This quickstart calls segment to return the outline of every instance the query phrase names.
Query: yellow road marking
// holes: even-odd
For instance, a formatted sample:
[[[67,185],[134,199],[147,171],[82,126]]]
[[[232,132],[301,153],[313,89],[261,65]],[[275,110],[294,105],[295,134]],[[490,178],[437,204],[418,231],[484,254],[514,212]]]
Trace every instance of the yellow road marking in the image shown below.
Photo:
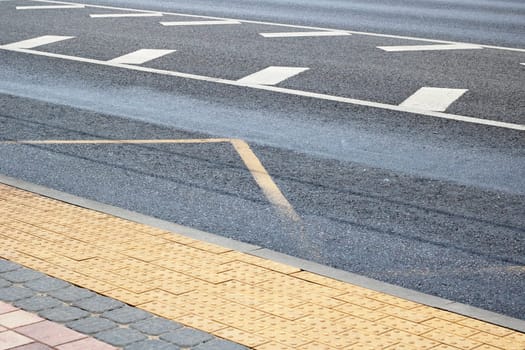
[[[230,143],[238,153],[247,168],[271,204],[275,206],[279,212],[294,221],[300,221],[300,217],[275,183],[261,162],[245,141],[239,139],[217,138],[211,138],[209,139],[164,139],[142,140],[100,140],[96,139],[92,140],[34,140],[8,141],[0,142],[0,144],[96,144],[190,144],[213,143]]]

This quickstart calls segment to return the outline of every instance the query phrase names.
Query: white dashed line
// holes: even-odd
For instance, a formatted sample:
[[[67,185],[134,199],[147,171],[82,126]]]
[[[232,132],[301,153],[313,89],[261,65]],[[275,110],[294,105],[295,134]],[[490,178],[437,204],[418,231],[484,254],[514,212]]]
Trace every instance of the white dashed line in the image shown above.
[[[211,21],[176,21],[164,22],[160,22],[161,25],[166,26],[195,26],[216,25],[222,25],[241,24],[241,22],[232,20],[215,20]]]
[[[57,5],[27,6],[16,6],[17,11],[18,10],[39,10],[58,9],[80,9],[85,7],[84,5],[78,4],[70,4],[72,5],[66,4],[68,5]]]
[[[379,49],[389,52],[402,52],[423,51],[431,51],[454,50],[466,50],[479,49],[483,49],[483,47],[479,45],[469,44],[447,44],[443,45],[419,45],[397,46],[378,46]]]
[[[315,37],[338,36],[347,36],[352,35],[347,32],[333,31],[309,31],[307,32],[286,32],[264,33],[258,33],[262,36],[266,38],[282,38],[303,37]]]
[[[66,60],[112,67],[156,74],[200,81],[210,82],[232,86],[246,87],[258,90],[261,90],[284,94],[311,98],[348,104],[408,113],[476,124],[509,129],[521,131],[525,131],[525,125],[486,119],[425,110],[411,107],[406,107],[377,102],[312,92],[278,87],[274,86],[260,85],[241,83],[234,80],[210,77],[206,76],[152,68],[134,65],[122,64],[99,60],[40,51],[35,50],[11,47],[5,45],[0,48],[8,51],[28,54],[45,57],[49,57]]]
[[[148,49],[141,49],[136,51],[116,58],[109,61],[108,62],[119,64],[142,64],[165,55],[175,52],[175,50],[170,50]]]
[[[47,35],[38,37],[9,44],[2,47],[5,49],[29,49],[44,45],[53,43],[73,38],[75,38],[70,36],[62,36]]]
[[[441,112],[445,112],[448,107],[465,93],[469,90],[465,89],[453,89],[443,88],[423,87],[417,91],[403,102],[399,105],[402,107],[416,108],[430,111]]]
[[[121,13],[119,14],[90,14],[91,19],[92,18],[121,18],[140,17],[161,17],[164,15],[161,13]]]
[[[241,84],[266,85],[275,85],[281,82],[305,71],[310,68],[293,67],[289,67],[271,66],[262,70],[247,76],[236,81]]]
[[[376,37],[420,41],[441,44],[466,44],[451,41],[431,39],[426,38],[387,34],[367,32],[340,29],[306,26],[270,22],[228,18],[188,14],[172,12],[159,12],[165,15],[180,16],[190,18],[200,18],[215,21],[236,22],[289,28],[303,29],[311,31],[329,31],[346,32],[352,34]],[[97,8],[133,12],[146,12],[145,10],[101,5],[87,4],[81,4],[73,2],[68,2],[49,0],[33,0],[41,3],[62,4],[78,5],[87,6],[91,8]],[[491,45],[475,44],[467,44],[470,45],[475,45],[490,49],[511,51],[520,52],[525,52],[525,49]],[[157,11],[149,11],[153,13]]]

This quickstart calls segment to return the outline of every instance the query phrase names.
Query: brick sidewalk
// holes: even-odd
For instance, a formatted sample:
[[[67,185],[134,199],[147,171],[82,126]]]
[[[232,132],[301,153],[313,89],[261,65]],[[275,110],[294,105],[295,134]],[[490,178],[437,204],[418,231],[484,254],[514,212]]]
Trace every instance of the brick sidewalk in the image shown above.
[[[64,350],[77,350],[81,349],[98,350],[115,350],[116,348],[65,327],[56,323],[45,320],[31,313],[24,311],[4,302],[0,302],[0,350],[45,350],[49,349]]]
[[[466,349],[487,350],[492,349],[525,350],[525,334],[346,283],[271,261],[126,220],[61,202],[7,186],[0,186],[0,256],[119,300],[155,314],[256,349]]]

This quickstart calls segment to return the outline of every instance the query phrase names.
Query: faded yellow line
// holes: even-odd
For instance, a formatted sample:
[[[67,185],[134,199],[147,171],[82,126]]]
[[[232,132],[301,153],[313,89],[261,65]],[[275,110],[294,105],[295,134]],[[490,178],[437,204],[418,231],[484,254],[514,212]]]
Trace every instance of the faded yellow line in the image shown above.
[[[208,139],[163,139],[141,140],[101,140],[97,139],[91,140],[34,140],[8,141],[0,142],[0,144],[42,144],[46,145],[55,144],[188,144],[211,143],[231,143],[235,150],[237,151],[243,162],[270,203],[276,207],[278,211],[293,221],[300,221],[300,217],[275,183],[256,155],[245,141],[238,139],[214,138]]]
[[[230,139],[214,138],[210,139],[170,139],[136,140],[100,140],[96,139],[90,140],[33,140],[11,141],[5,141],[0,143],[5,144],[187,144],[210,143],[219,143],[230,142]]]
[[[301,220],[299,216],[280,190],[257,157],[245,141],[237,139],[233,139],[230,141],[259,186],[263,191],[269,201],[288,217],[295,221]]]

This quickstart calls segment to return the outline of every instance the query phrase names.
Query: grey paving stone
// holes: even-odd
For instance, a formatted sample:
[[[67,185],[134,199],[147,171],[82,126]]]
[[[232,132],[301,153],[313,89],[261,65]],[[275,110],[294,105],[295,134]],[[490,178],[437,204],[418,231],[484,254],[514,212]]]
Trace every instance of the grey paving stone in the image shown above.
[[[45,275],[39,272],[32,270],[24,268],[20,269],[18,269],[13,271],[2,273],[0,276],[6,280],[7,280],[14,283],[22,283],[26,282],[40,278],[45,277]]]
[[[121,302],[110,298],[99,295],[94,295],[94,296],[74,302],[73,305],[90,312],[95,313],[101,313],[115,309],[126,305]]]
[[[134,323],[152,317],[152,314],[149,313],[142,310],[137,309],[127,306],[114,310],[105,312],[102,315],[102,316],[118,323],[125,324]]]
[[[56,290],[47,293],[50,295],[62,301],[67,302],[71,302],[94,296],[96,294],[88,290],[71,285],[67,288]]]
[[[124,350],[179,350],[180,348],[176,345],[159,340],[155,340],[150,339],[136,343],[134,343],[130,345],[125,347]]]
[[[144,320],[131,324],[130,327],[138,330],[149,335],[156,336],[169,332],[170,332],[183,327],[184,326],[176,322],[161,318],[157,317],[155,317],[148,319]]]
[[[118,325],[112,321],[104,318],[96,317],[89,317],[82,319],[78,320],[67,323],[66,326],[84,334],[93,334],[112,329],[117,327]]]
[[[12,283],[4,279],[0,278],[0,288],[3,288],[8,287],[12,285]]]
[[[192,349],[195,350],[249,350],[249,348],[248,348],[236,343],[220,339],[216,339],[203,343]]]
[[[11,286],[13,287],[1,288],[0,291],[0,300],[8,302],[11,302],[31,297],[35,295],[35,292],[26,288],[19,287],[17,286]]]
[[[89,313],[85,311],[75,307],[67,306],[60,306],[55,308],[49,309],[39,312],[39,315],[42,317],[52,321],[64,323],[80,319],[85,317],[89,315]]]
[[[20,300],[14,303],[15,306],[28,311],[36,312],[56,307],[62,305],[62,303],[60,300],[47,296],[36,295],[30,298]]]
[[[197,330],[189,328],[182,328],[172,332],[161,335],[160,339],[173,343],[181,347],[190,347],[195,346],[206,341],[213,339],[213,338],[210,334]]]
[[[29,288],[38,292],[47,292],[63,288],[68,287],[70,284],[61,280],[52,277],[47,276],[37,279],[24,283],[25,286]]]
[[[18,264],[2,259],[0,259],[0,273],[2,273],[15,270],[22,268],[22,266]]]
[[[94,337],[102,341],[110,344],[116,346],[124,346],[141,341],[145,340],[146,336],[135,330],[127,328],[117,328],[110,330],[100,332],[94,335]]]

